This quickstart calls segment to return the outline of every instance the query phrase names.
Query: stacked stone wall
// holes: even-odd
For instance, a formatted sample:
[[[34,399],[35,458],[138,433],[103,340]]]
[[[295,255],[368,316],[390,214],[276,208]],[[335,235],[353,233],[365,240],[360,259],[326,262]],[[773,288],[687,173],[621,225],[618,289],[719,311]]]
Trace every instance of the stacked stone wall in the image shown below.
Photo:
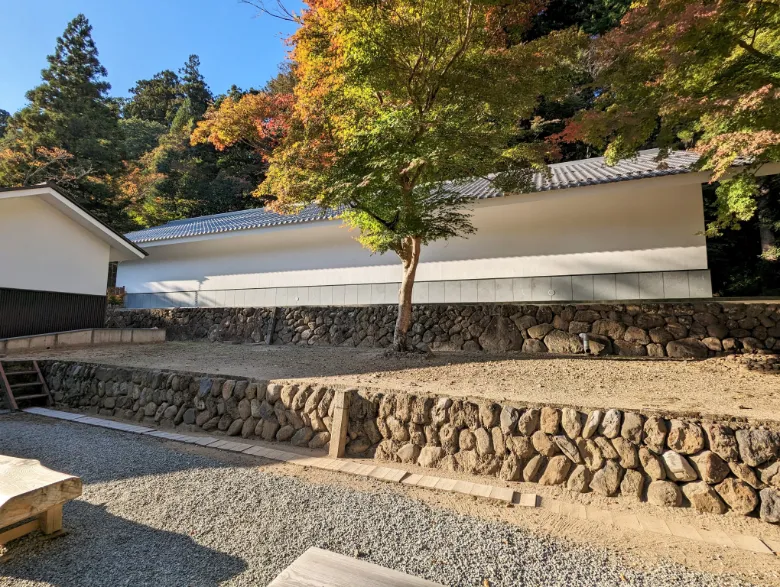
[[[769,352],[780,350],[780,304],[771,304],[713,303],[665,304],[516,305],[512,304],[460,305],[419,305],[414,307],[410,341],[415,346],[449,350],[546,352],[566,354],[584,352],[582,333],[587,335],[590,354],[606,355],[699,358],[730,352]],[[273,344],[322,345],[360,347],[390,347],[397,306],[367,306],[350,308],[336,307],[246,308],[185,308],[142,310],[109,310],[106,325],[111,328],[167,328],[168,340],[202,340],[259,343],[270,339]]]
[[[356,456],[478,475],[495,476],[509,482],[523,481],[562,486],[575,493],[592,492],[607,497],[622,496],[664,506],[691,506],[702,512],[754,515],[769,523],[780,523],[780,437],[778,425],[727,421],[706,421],[668,415],[604,409],[584,411],[571,407],[500,405],[488,401],[350,389],[346,455]],[[286,442],[303,447],[328,449],[333,427],[334,396],[340,390],[318,384],[281,384],[262,380],[155,370],[131,369],[94,364],[42,361],[43,372],[58,404],[100,415],[117,417],[166,428]]]
[[[522,407],[456,399],[387,394],[380,400],[377,425],[383,437],[374,454],[377,459],[465,473],[500,477],[506,481],[521,481],[563,486],[574,493],[592,492],[607,497],[623,496],[663,506],[691,506],[702,512],[723,514],[730,510],[743,515],[758,515],[767,522],[780,523],[780,437],[774,429],[743,424],[740,428],[724,423],[609,410],[580,411],[574,408]]]
[[[187,431],[197,431],[290,443],[302,447],[328,449],[332,427],[335,389],[327,386],[270,383],[263,380],[155,370],[131,369],[84,363],[54,362],[41,362],[42,372],[58,404],[97,415],[118,417],[143,424]],[[369,397],[358,396],[350,407],[350,440],[346,451],[352,456],[370,456],[381,437],[376,427],[376,403]]]

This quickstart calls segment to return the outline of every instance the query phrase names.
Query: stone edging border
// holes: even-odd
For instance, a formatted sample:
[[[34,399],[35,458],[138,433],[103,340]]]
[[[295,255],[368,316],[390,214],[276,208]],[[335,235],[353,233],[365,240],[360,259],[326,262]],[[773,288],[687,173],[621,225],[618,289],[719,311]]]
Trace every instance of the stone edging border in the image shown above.
[[[718,530],[706,530],[687,524],[679,524],[648,515],[618,514],[586,505],[567,502],[543,497],[533,493],[521,493],[509,488],[420,474],[413,474],[398,468],[359,463],[345,459],[335,459],[327,457],[310,457],[296,453],[206,436],[190,436],[68,412],[43,408],[29,408],[22,411],[30,414],[75,422],[222,450],[250,455],[290,463],[301,466],[307,466],[430,489],[459,493],[477,498],[485,498],[524,507],[541,508],[557,514],[625,529],[674,536],[717,546],[733,548],[756,553],[780,556],[780,541],[770,540],[742,534],[731,534]]]
[[[0,354],[18,352],[61,348],[91,346],[111,344],[135,344],[164,343],[166,339],[166,330],[157,328],[124,328],[120,329],[96,328],[67,331],[45,334],[32,335],[0,339]]]

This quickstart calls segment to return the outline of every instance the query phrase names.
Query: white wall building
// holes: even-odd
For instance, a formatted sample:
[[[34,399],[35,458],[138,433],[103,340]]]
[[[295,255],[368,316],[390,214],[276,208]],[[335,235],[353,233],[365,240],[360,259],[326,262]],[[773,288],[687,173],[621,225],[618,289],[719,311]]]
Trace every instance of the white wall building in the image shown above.
[[[423,249],[413,295],[415,303],[527,302],[705,298],[712,296],[707,260],[701,185],[708,174],[689,171],[697,155],[678,151],[660,165],[655,159],[657,151],[645,151],[637,158],[609,168],[601,158],[551,165],[551,177],[536,176],[536,192],[503,196],[485,180],[472,181],[458,188],[473,198],[474,236],[433,243]],[[310,208],[295,216],[282,216],[260,209],[178,221],[126,235],[149,252],[148,259],[121,262],[116,283],[127,288],[127,307],[346,305],[396,303],[401,271],[400,262],[393,253],[371,256],[331,212]]]
[[[92,327],[103,327],[109,261],[143,260],[145,252],[86,212],[54,185],[41,185],[32,187],[0,189],[0,338]]]

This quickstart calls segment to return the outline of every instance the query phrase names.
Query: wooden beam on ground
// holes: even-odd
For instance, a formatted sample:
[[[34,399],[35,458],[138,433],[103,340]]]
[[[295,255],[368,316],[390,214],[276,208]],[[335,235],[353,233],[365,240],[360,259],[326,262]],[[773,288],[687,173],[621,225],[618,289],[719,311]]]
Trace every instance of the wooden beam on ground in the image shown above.
[[[444,587],[435,583],[347,556],[312,547],[297,559],[269,584],[269,587],[432,587]]]
[[[40,521],[36,519],[4,531],[0,531],[0,545],[4,545],[27,534],[40,529]]]
[[[336,391],[334,399],[334,408],[332,422],[332,429],[329,448],[329,456],[332,458],[344,458],[349,422],[350,397],[354,390],[347,390],[345,391]]]

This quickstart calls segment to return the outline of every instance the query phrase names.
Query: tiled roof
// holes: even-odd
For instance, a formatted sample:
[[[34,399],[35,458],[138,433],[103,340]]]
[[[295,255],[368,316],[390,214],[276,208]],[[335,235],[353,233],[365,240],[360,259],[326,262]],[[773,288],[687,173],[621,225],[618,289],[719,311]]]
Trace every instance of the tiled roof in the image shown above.
[[[661,162],[656,161],[658,149],[639,151],[637,158],[622,161],[613,166],[607,166],[602,157],[553,164],[549,166],[550,175],[536,173],[533,179],[535,191],[545,191],[632,180],[690,172],[692,165],[699,159],[697,154],[684,151],[673,152]],[[127,238],[136,243],[140,243],[182,238],[290,224],[306,223],[334,218],[339,214],[337,210],[324,210],[316,206],[308,206],[296,215],[281,215],[261,208],[174,221],[160,226],[126,234]],[[487,199],[504,195],[491,184],[490,177],[476,179],[456,184],[454,189],[467,196],[476,199]]]
[[[317,206],[308,206],[297,214],[284,215],[272,212],[268,209],[260,208],[173,221],[160,226],[129,233],[125,236],[134,242],[140,243],[200,236],[219,233],[318,221],[336,217],[339,211],[334,210],[324,210]]]

